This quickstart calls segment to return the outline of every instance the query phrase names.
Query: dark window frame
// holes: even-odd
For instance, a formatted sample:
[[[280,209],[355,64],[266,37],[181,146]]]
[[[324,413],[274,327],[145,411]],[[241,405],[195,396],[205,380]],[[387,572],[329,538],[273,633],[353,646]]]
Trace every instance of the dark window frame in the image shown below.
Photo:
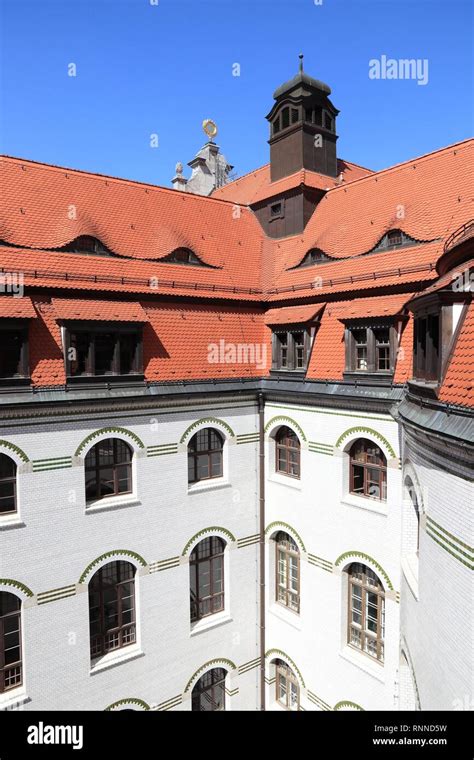
[[[4,476],[0,476],[0,517],[4,515],[10,515],[16,513],[18,509],[17,498],[17,487],[18,467],[16,462],[12,458],[2,451],[0,454],[0,460],[8,460],[11,464],[12,473]],[[3,509],[2,507],[3,501],[9,499],[13,500],[13,507]],[[3,487],[6,486],[12,486],[10,495],[3,495]]]
[[[413,380],[437,384],[441,381],[441,370],[442,356],[441,343],[442,313],[440,309],[433,309],[414,316],[413,345]]]
[[[292,429],[287,426],[282,426],[276,431],[275,438],[275,473],[298,479],[301,479],[301,443],[299,437]],[[290,455],[296,453],[296,458]]]
[[[17,601],[15,601],[17,608],[9,612],[0,615],[0,694],[5,693],[21,686],[23,682],[22,632],[22,622],[21,618],[22,608],[22,603],[20,598],[14,594],[6,591],[0,591],[0,598],[11,597]],[[5,662],[6,658],[6,642],[5,637],[15,634],[17,642],[7,648],[18,649],[19,655],[18,659],[8,664]],[[11,626],[11,620],[16,622],[17,628],[10,630]],[[6,624],[9,630],[5,631]]]
[[[283,197],[281,200],[277,200],[268,204],[268,216],[269,222],[285,218],[285,200]],[[278,208],[276,211],[276,206]]]
[[[398,345],[398,335],[395,318],[388,320],[353,320],[345,322],[345,345],[346,351],[345,374],[387,376],[392,376],[395,371],[396,360]],[[366,350],[366,369],[358,367],[358,347],[362,348],[365,344]],[[380,342],[379,337],[382,330],[388,330],[388,341]],[[365,332],[365,341],[357,341],[357,333]],[[382,359],[384,363],[388,361],[388,368],[379,368]]]
[[[0,342],[2,346],[2,351],[5,351],[5,342],[4,333],[11,333],[15,337],[21,337],[22,341],[19,353],[16,371],[11,374],[2,374],[0,365],[0,385],[13,384],[30,379],[29,354],[29,319],[19,318],[0,319]]]
[[[67,321],[65,325],[65,365],[67,380],[80,381],[97,378],[103,380],[114,377],[131,378],[143,378],[143,323],[96,322],[92,321],[71,322]],[[96,344],[97,336],[112,334],[114,338],[113,356],[111,362],[112,370],[101,374],[96,374]],[[72,365],[74,360],[70,358],[71,349],[78,350],[73,344],[73,336],[85,338],[88,345],[83,372],[73,372]],[[125,373],[121,364],[121,348],[125,341],[120,341],[131,335],[135,338],[134,355],[132,361],[132,367],[130,371]]]
[[[299,549],[293,538],[287,533],[280,531],[275,538],[275,601],[282,606],[297,614],[301,613],[300,612],[301,559]],[[296,592],[291,587],[291,572],[292,563],[291,558],[296,558]]]
[[[135,585],[136,567],[130,563],[122,560],[116,560],[101,567],[90,579],[88,588],[89,598],[89,617],[90,651],[91,660],[95,660],[109,653],[135,644],[137,640],[136,631],[136,594]],[[130,585],[131,588],[127,598],[131,598],[132,602],[130,622],[123,623],[123,591],[126,585]],[[107,605],[112,602],[116,604],[117,614],[117,622],[115,626],[107,627],[106,617]],[[118,581],[108,582],[104,577],[104,570],[115,563]],[[98,609],[98,621],[99,633],[92,633],[93,622],[90,609]],[[111,636],[117,636],[118,646],[109,646],[107,639]],[[112,592],[115,591],[115,596],[110,601],[104,601],[104,592]],[[91,608],[91,598],[94,593],[98,594],[99,603]],[[120,578],[127,573],[131,573],[131,577]]]
[[[109,498],[117,496],[124,496],[133,492],[133,474],[132,470],[133,456],[133,450],[129,444],[121,439],[117,438],[103,439],[90,448],[86,454],[84,464],[86,487],[86,502],[94,502],[105,498]],[[102,483],[101,476],[101,472],[112,469],[113,489],[112,493],[101,494]],[[113,458],[113,463],[100,461],[99,446],[112,442]],[[88,492],[90,487],[87,481],[88,473],[94,473],[95,479],[94,479],[96,495],[92,497]],[[125,478],[119,474],[119,469],[126,469],[126,478],[128,485],[127,490],[119,490],[119,482]],[[120,443],[122,448],[129,453],[129,460],[120,460],[118,452],[119,447],[117,443]],[[90,463],[94,455],[95,461]]]
[[[194,624],[201,620],[225,610],[225,569],[224,565],[225,559],[226,542],[218,536],[213,535],[201,540],[192,550],[189,561],[190,571],[190,615],[191,623]],[[209,593],[205,595],[201,594],[204,579],[208,573],[209,579]],[[216,574],[220,575],[220,591],[214,591],[214,585]],[[208,568],[203,567],[208,564]]]
[[[201,676],[193,688],[192,693],[192,711],[225,711],[225,680],[227,676],[227,671],[223,668],[212,668]],[[211,706],[210,710],[202,709],[202,703],[205,699]]]
[[[192,485],[199,482],[213,479],[223,477],[223,455],[225,439],[221,432],[215,428],[210,427],[201,429],[193,435],[188,444],[188,485]],[[208,461],[207,465],[208,475],[203,477],[199,473],[200,458],[207,456]],[[206,449],[199,449],[199,436],[206,432],[208,445]],[[212,474],[213,468],[213,458],[219,455],[219,472],[216,474]],[[212,440],[213,435],[220,445],[213,447]]]
[[[371,659],[383,665],[384,661],[385,617],[385,591],[379,577],[369,568],[361,563],[352,563],[347,570],[348,586],[347,594],[348,598],[347,645],[360,652]],[[369,630],[367,610],[368,607],[376,608],[375,624],[377,629],[375,633]],[[375,642],[375,655],[368,651],[367,641]],[[355,600],[360,600],[360,610],[353,606]],[[362,623],[358,624],[354,619],[358,614]],[[353,589],[359,589],[360,593],[356,591]],[[357,573],[361,578],[356,577]],[[374,596],[376,604],[374,605]]]
[[[306,323],[300,325],[280,327],[274,327],[272,331],[272,369],[287,372],[299,372],[303,373],[307,370],[311,348],[312,339],[314,331]],[[300,334],[302,337],[302,342],[296,339]]]
[[[379,446],[370,440],[365,438],[360,438],[353,442],[349,450],[349,464],[350,468],[349,479],[349,490],[351,494],[386,503],[387,499],[387,460],[385,454]],[[362,474],[362,489],[355,490],[355,486],[356,480],[359,480]],[[373,487],[378,487],[380,492],[380,496],[375,496],[370,492]],[[378,483],[371,475],[371,471],[375,471],[379,473]],[[364,457],[357,459],[356,457],[356,453],[362,453]],[[357,448],[361,448],[362,452],[357,452]]]

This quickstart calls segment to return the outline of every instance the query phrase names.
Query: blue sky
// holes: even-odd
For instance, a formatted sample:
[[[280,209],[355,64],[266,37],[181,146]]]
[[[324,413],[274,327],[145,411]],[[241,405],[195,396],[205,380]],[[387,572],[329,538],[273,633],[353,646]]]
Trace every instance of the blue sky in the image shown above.
[[[337,124],[339,156],[377,170],[471,136],[473,123],[473,73],[472,12],[470,0],[321,0],[251,0],[0,0],[2,55],[1,59],[2,153],[168,186],[177,161],[188,162],[205,141],[201,128],[203,118],[213,118],[219,126],[218,144],[239,175],[268,162],[268,125],[264,117],[271,107],[273,90],[297,72],[299,52],[305,53],[305,71],[331,85],[333,102],[341,111]],[[373,80],[368,77],[369,60],[382,57],[428,59],[429,80],[424,86],[412,80]],[[159,148],[149,147],[151,134],[158,134]],[[76,77],[68,76],[68,64],[76,64]],[[232,76],[234,63],[240,64],[240,77]]]

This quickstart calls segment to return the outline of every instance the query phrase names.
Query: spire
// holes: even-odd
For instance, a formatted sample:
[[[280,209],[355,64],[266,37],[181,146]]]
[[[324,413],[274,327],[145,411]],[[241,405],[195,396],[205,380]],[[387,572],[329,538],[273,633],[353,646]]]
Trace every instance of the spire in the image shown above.
[[[303,62],[304,54],[300,53],[299,56],[300,61],[299,66],[299,71],[302,72],[303,72]]]

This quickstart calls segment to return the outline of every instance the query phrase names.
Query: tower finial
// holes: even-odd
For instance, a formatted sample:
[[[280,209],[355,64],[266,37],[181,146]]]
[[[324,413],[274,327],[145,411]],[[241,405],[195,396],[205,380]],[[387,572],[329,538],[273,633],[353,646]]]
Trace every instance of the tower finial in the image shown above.
[[[300,53],[299,56],[300,61],[299,66],[299,71],[302,72],[303,72],[303,62],[304,54]]]

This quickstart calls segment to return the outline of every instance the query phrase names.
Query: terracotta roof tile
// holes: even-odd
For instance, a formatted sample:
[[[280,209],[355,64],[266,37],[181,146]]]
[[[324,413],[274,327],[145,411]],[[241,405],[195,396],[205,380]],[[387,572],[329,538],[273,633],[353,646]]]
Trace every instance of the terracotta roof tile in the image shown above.
[[[313,319],[324,307],[324,303],[297,306],[293,306],[267,310],[265,314],[265,324],[269,325],[306,323]]]
[[[458,405],[469,406],[474,406],[474,375],[472,361],[474,354],[474,303],[470,303],[450,360],[439,395],[440,400]]]
[[[0,318],[32,318],[37,316],[30,297],[0,296]]]
[[[119,301],[112,301],[84,299],[83,300],[58,298],[53,298],[52,301],[57,318],[67,320],[87,320],[110,321],[143,322],[147,322],[147,317],[143,309],[139,303]]]

